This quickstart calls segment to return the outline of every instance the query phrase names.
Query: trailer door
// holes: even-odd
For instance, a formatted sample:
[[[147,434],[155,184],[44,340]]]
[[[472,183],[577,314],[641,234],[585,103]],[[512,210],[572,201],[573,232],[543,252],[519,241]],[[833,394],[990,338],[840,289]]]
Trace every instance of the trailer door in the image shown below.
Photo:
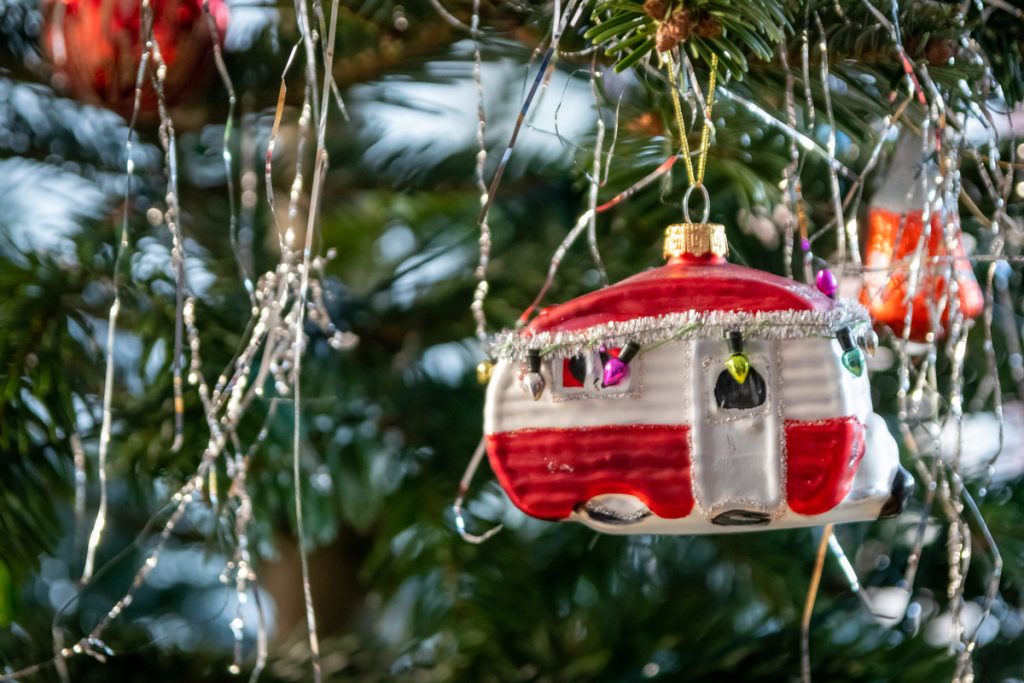
[[[750,362],[750,371],[744,382],[738,383],[724,365],[730,354],[725,340],[705,339],[695,341],[692,367],[692,437],[695,498],[706,516],[712,523],[723,525],[766,525],[783,506],[782,439],[777,342],[751,339],[745,340],[744,351]]]

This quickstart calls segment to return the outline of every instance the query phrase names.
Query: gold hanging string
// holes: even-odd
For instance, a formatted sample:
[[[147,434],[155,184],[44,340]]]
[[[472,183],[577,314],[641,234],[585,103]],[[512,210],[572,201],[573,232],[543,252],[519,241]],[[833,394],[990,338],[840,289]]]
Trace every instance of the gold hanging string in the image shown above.
[[[816,556],[815,563],[804,605],[801,621],[801,677],[802,683],[811,683],[810,662],[810,649],[809,645],[811,620],[814,606],[823,571],[823,567],[831,536],[833,532],[833,524],[827,524],[823,529]]]
[[[663,56],[663,61],[666,67],[671,85],[671,93],[677,126],[679,130],[681,153],[685,166],[690,187],[702,187],[706,166],[706,162],[710,141],[710,122],[716,84],[717,64],[717,54],[712,54],[704,115],[704,120],[701,136],[696,174],[693,167],[682,112],[675,62],[670,52],[665,52]]]
[[[707,158],[710,141],[711,117],[715,90],[716,86],[717,62],[717,54],[713,53],[711,58],[704,122],[701,135],[700,152],[698,159],[697,184],[703,184]]]

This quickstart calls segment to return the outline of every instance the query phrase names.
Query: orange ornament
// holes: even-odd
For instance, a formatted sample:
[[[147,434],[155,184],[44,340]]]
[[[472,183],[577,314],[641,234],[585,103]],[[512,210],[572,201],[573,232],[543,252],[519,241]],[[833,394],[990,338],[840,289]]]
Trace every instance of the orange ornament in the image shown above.
[[[877,324],[888,325],[897,336],[903,336],[909,312],[910,318],[909,340],[926,342],[931,332],[941,339],[947,332],[952,296],[964,318],[976,318],[984,308],[984,295],[975,277],[964,247],[957,206],[944,204],[939,193],[926,199],[921,174],[926,173],[928,187],[938,189],[938,170],[929,160],[923,163],[921,138],[905,131],[900,136],[889,167],[868,209],[868,236],[866,248],[864,286],[859,297]],[[915,257],[921,249],[916,287],[912,302],[910,297]],[[931,211],[925,235],[924,207],[930,204]]]

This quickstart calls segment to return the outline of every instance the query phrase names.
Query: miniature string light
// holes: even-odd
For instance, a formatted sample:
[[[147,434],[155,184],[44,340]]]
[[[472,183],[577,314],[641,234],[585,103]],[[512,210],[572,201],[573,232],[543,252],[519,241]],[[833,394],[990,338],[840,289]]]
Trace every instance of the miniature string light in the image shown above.
[[[639,351],[641,347],[635,341],[631,340],[626,343],[617,356],[610,356],[604,364],[602,371],[602,386],[607,387],[615,386],[621,383],[629,377],[629,364]]]
[[[532,398],[535,401],[539,400],[543,393],[546,383],[541,371],[541,358],[539,350],[532,350],[527,353],[527,371],[523,377],[523,385],[524,389]]]
[[[730,330],[726,335],[730,351],[730,355],[725,364],[726,368],[735,381],[741,384],[745,383],[750,371],[750,362],[743,350],[743,346],[742,333],[738,330]]]
[[[838,282],[834,274],[827,268],[823,268],[816,274],[815,282],[818,290],[830,298],[836,298],[838,287]]]

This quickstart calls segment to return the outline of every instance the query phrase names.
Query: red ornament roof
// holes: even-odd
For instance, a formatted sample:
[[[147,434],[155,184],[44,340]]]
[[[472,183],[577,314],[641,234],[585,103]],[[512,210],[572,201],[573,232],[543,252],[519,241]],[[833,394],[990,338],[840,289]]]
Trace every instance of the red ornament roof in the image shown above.
[[[525,329],[526,334],[578,330],[601,324],[688,311],[704,312],[719,311],[747,312],[802,311],[826,312],[834,308],[835,302],[811,286],[765,272],[725,262],[683,257],[670,260],[666,265],[645,271],[612,285],[543,310]]]

